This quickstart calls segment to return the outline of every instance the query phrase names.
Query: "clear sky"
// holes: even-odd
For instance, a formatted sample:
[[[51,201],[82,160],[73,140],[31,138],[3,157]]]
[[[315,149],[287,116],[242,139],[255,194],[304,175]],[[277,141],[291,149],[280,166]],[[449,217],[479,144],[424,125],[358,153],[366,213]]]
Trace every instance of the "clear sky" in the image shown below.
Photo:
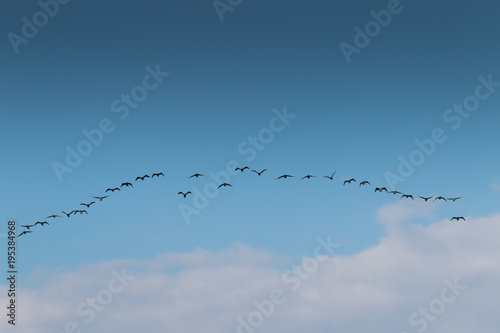
[[[209,331],[236,331],[239,317],[268,288],[270,276],[278,276],[313,253],[319,237],[330,237],[339,245],[327,260],[353,260],[344,271],[333,270],[340,282],[350,278],[349,269],[364,271],[366,262],[357,260],[363,254],[382,261],[376,249],[393,244],[388,253],[407,253],[389,240],[412,234],[408,243],[432,242],[413,230],[426,230],[428,238],[439,244],[442,229],[454,235],[454,227],[464,231],[451,243],[468,245],[479,258],[500,252],[497,244],[466,239],[472,221],[485,221],[481,232],[498,236],[500,186],[499,159],[500,49],[496,40],[500,29],[498,1],[276,1],[68,1],[14,1],[0,3],[1,52],[0,121],[2,165],[0,176],[0,239],[4,249],[7,220],[16,220],[18,234],[35,221],[48,221],[50,225],[32,227],[33,233],[17,238],[20,297],[43,303],[52,285],[64,280],[70,290],[79,277],[107,281],[108,269],[99,278],[92,267],[121,267],[125,261],[151,289],[142,296],[147,304],[161,307],[163,301],[151,296],[157,280],[161,290],[176,290],[167,281],[174,279],[189,289],[198,272],[221,277],[203,271],[204,263],[188,259],[201,253],[221,267],[246,267],[241,281],[255,277],[255,291],[233,276],[218,292],[247,289],[250,301],[217,303],[221,311],[204,319]],[[288,302],[288,308],[258,329],[293,332],[287,321],[297,319],[296,330],[309,321],[318,323],[314,331],[323,333],[337,327],[355,333],[367,328],[354,321],[325,322],[326,311],[301,322],[308,314]],[[193,295],[182,295],[172,303],[183,310],[174,328],[159,319],[164,315],[151,313],[150,331],[188,332],[195,329],[186,318],[191,314],[215,311],[202,305],[217,287],[209,286]],[[62,331],[71,314],[47,312],[43,317],[33,317],[28,306],[19,310],[19,326],[28,333],[38,321],[49,331]],[[134,293],[112,302],[88,328],[104,330],[117,312],[126,317],[129,302],[138,302]],[[98,282],[79,298],[58,296],[49,309],[66,304],[71,308],[101,288]],[[418,287],[432,299],[439,292],[444,278],[460,277],[460,270],[448,275]],[[363,288],[350,294],[353,316],[364,316]],[[481,324],[470,322],[456,326],[493,333],[493,322],[486,319]],[[391,194],[373,192],[376,186],[414,195],[415,201]],[[463,197],[455,202],[425,202],[418,196]],[[235,165],[265,171],[260,177],[249,170],[233,173]],[[62,212],[85,208],[89,214],[66,217]],[[162,171],[164,177],[134,181],[136,177]],[[323,299],[309,302],[311,311],[326,307]],[[399,268],[382,270],[380,279],[389,274],[404,275]],[[409,315],[427,302],[407,303]],[[109,193],[108,197],[87,208],[81,205]],[[124,182],[131,182],[135,186],[105,193]],[[453,254],[442,250],[444,261],[456,260]],[[465,216],[467,222],[449,222],[453,216]],[[419,257],[419,249],[410,247],[408,255]],[[198,300],[193,307],[184,305],[187,298]],[[169,263],[150,268],[163,257]],[[233,186],[212,190],[227,181]],[[295,178],[275,180],[284,173]],[[206,176],[188,179],[196,171]],[[178,191],[193,191],[184,199]],[[318,178],[299,180],[310,173]],[[351,176],[358,182],[343,185]],[[408,321],[406,312],[396,320]],[[441,332],[437,324],[428,331]],[[45,218],[56,213],[62,218]],[[0,300],[8,302],[3,291]],[[342,297],[334,292],[328,297]]]

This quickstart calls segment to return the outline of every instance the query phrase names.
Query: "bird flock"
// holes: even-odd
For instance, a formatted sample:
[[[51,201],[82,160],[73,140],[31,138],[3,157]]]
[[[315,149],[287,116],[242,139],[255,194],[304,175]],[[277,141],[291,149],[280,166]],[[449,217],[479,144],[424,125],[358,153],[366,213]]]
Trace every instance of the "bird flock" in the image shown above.
[[[388,191],[386,187],[375,187],[374,192],[384,192],[396,195],[401,195],[401,200],[402,198],[415,200],[413,195],[404,193],[394,190]],[[30,225],[22,225],[20,226],[26,229],[20,233],[17,237],[34,232],[31,229],[32,228],[38,225],[42,226],[50,224],[46,221],[37,221]],[[440,200],[447,202],[461,199],[463,197],[454,197],[448,198],[441,196],[430,196],[426,197],[422,196],[417,196],[426,202],[434,197],[433,201]],[[84,206],[88,209],[99,200],[99,202],[110,196],[109,194],[102,196],[93,196],[92,198],[97,199],[87,203],[83,202],[79,205]],[[134,187],[131,182],[123,182],[119,187],[107,188],[104,193],[119,191],[121,191],[123,187]],[[139,181],[144,181],[146,178],[165,177],[162,171],[157,173],[152,173],[151,176],[147,175],[135,177],[135,182]],[[73,215],[80,214],[88,214],[87,209],[74,209],[69,212],[60,211],[69,218]],[[235,168],[235,171],[245,172],[246,169],[260,177],[267,169],[259,171],[251,169],[247,166],[241,168],[239,167]],[[296,178],[294,175],[284,174],[274,179],[277,180],[292,178]],[[359,187],[371,186],[370,181],[364,180],[359,182]],[[302,180],[309,180],[312,178],[319,178],[316,176],[308,174],[298,179]],[[343,187],[347,184],[356,183],[356,179],[351,178],[343,181]],[[177,194],[182,196],[184,198],[193,193],[190,191],[184,192],[180,190]],[[455,221],[465,220],[464,216],[455,216],[450,219],[450,221],[457,220]],[[189,179],[194,178],[204,177],[205,175],[198,173],[196,173],[188,177]],[[51,219],[61,218],[61,215],[53,214],[46,217],[46,219],[53,218]],[[222,183],[216,188],[227,187],[233,187],[230,183]],[[333,181],[336,171],[330,176],[324,176],[322,177]]]

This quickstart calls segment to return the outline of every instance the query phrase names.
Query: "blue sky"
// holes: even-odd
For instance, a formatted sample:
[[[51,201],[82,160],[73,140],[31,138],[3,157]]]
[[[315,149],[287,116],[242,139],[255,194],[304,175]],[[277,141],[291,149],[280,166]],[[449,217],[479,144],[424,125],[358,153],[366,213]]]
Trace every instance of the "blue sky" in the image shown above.
[[[185,254],[202,249],[216,253],[232,250],[236,243],[284,260],[270,266],[282,268],[311,254],[319,236],[331,235],[340,245],[335,254],[352,257],[379,245],[392,231],[379,217],[385,205],[410,205],[411,225],[428,227],[456,216],[479,218],[498,214],[499,184],[498,132],[500,91],[500,48],[493,41],[500,27],[496,14],[500,6],[496,1],[401,2],[391,21],[348,61],[340,48],[341,42],[356,46],[354,29],[375,20],[370,11],[386,10],[392,1],[365,1],[347,2],[315,0],[306,3],[297,1],[244,1],[222,14],[222,22],[211,1],[181,2],[72,1],[60,7],[27,43],[12,44],[12,33],[23,37],[23,16],[30,20],[42,9],[36,1],[2,2],[0,25],[3,35],[0,59],[2,65],[0,144],[3,160],[0,182],[1,220],[15,219],[19,225],[47,221],[51,223],[19,239],[20,285],[33,291],[42,290],[45,281],[32,278],[76,271],[80,266],[116,260],[149,260],[164,253]],[[187,179],[195,171],[207,175],[225,170],[229,161],[258,170],[269,169],[259,177],[248,171],[230,177],[231,188],[223,188],[187,224],[180,209],[194,206],[194,194],[184,199],[177,192],[197,189],[202,192],[212,178]],[[58,176],[53,163],[66,164],[67,146],[75,150],[86,137],[82,132],[95,130],[104,121],[111,128],[73,170]],[[46,216],[85,207],[79,205],[126,181],[134,182],[134,188],[124,188],[87,209],[89,214],[47,220]],[[398,195],[374,193],[374,187],[388,186],[387,173],[403,177],[393,188],[415,196],[415,203],[401,203]],[[452,203],[430,203],[428,214],[417,195],[462,196]],[[423,161],[407,175],[399,174],[401,159],[419,158]],[[448,109],[474,101],[478,103],[466,118]],[[427,156],[414,141],[429,142],[435,130],[441,133]],[[259,134],[267,140],[249,161],[250,141]],[[127,107],[122,96],[142,93],[148,94],[132,107]],[[163,171],[164,177],[135,182],[134,177]],[[297,178],[275,181],[284,172]],[[359,183],[342,186],[343,181],[352,177]],[[319,176],[313,180],[297,180],[307,174]],[[287,120],[277,120],[277,114],[290,114]],[[322,178],[336,171],[333,182]],[[360,180],[368,180],[372,184],[359,188]],[[151,71],[166,73],[153,79]]]

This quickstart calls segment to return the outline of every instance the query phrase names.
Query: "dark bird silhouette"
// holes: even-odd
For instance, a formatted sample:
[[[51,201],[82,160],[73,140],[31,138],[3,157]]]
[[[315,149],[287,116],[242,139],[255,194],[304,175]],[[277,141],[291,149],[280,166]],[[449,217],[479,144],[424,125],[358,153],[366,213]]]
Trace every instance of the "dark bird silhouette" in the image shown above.
[[[292,177],[295,177],[290,175],[285,174],[281,176],[280,175],[277,179],[276,177],[276,180],[284,178],[282,179],[284,179]]]
[[[434,196],[427,197],[419,196],[419,197],[427,202],[428,200],[434,197]]]
[[[263,169],[262,171],[258,172],[255,170],[250,170],[254,172],[259,176],[261,176],[262,173],[268,169]]]
[[[316,176],[311,175],[307,175],[303,177],[300,179],[305,179],[316,178]]]
[[[330,176],[322,176],[325,178],[329,178],[327,179],[333,180],[333,176],[335,175],[336,171]]]
[[[449,198],[446,200],[452,200],[453,202],[463,197],[452,197],[454,198]]]
[[[441,200],[447,201],[446,198],[442,197],[443,196],[439,196],[437,197],[432,201]]]
[[[86,203],[82,203],[79,205],[83,205],[87,207],[88,208],[93,204],[96,202],[94,201],[91,202],[87,204]]]
[[[63,211],[60,212],[64,213],[67,217],[71,217],[69,216],[75,211],[73,210],[69,213],[67,213]]]
[[[397,194],[403,194],[401,192],[394,190],[393,191],[389,191],[388,193]]]
[[[83,214],[85,212],[87,214],[89,213],[85,210],[75,210],[74,213],[75,216],[77,212],[78,213]]]
[[[55,214],[51,215],[45,218],[52,218],[61,217],[58,215],[53,215]]]
[[[33,231],[24,231],[17,236],[17,237],[21,236],[25,234],[31,233]]]
[[[110,188],[106,189],[105,193],[106,192],[110,191],[113,192],[117,190],[120,191],[120,188],[117,187],[113,188],[114,189]]]
[[[386,188],[387,187],[380,187],[382,188],[377,187],[374,191],[375,192],[380,192],[384,191],[388,192]]]
[[[129,182],[126,182],[122,183],[120,187],[126,186],[130,186],[133,187],[133,185]]]
[[[229,186],[232,187],[232,185],[228,183],[224,183],[220,185],[219,184],[218,188],[223,187]]]
[[[180,191],[180,192],[177,193],[180,194],[184,196],[185,199],[187,195],[191,193],[190,191],[189,191],[185,193],[184,193]]]
[[[99,199],[101,201],[105,198],[109,197],[107,196],[94,196],[93,198]]]
[[[357,181],[353,178],[352,178],[348,180],[345,180],[343,184],[344,185],[347,183],[351,183],[352,181],[356,182]]]
[[[205,176],[202,174],[196,173],[191,176],[187,178],[191,178],[196,177],[197,178],[201,176]]]
[[[23,227],[29,230],[29,229],[35,225],[37,223],[30,225],[21,225],[21,227]]]
[[[412,198],[410,199],[414,200],[413,196],[411,195],[404,194],[400,197],[403,198]]]
[[[248,168],[250,167],[246,166],[242,168],[237,167],[236,169],[235,167],[235,171],[241,170],[240,171],[242,172],[246,169],[250,169]]]
[[[370,181],[363,181],[359,184],[360,188],[362,184],[363,185],[367,184],[372,185],[368,182]]]
[[[141,177],[137,176],[139,177],[136,177],[135,181],[137,181],[139,179],[143,180],[142,181],[146,178],[150,178],[150,176],[149,175],[145,175]]]
[[[36,225],[39,224],[43,226],[43,225],[47,224],[48,226],[49,223],[45,221],[42,222],[38,221],[34,224]]]
[[[463,217],[461,216],[459,217],[452,217],[450,220],[450,221],[455,220],[459,221],[461,219],[465,221],[467,220]]]
[[[156,176],[159,177],[161,174],[164,178],[164,175],[161,171],[160,173],[153,173],[151,177],[152,178]]]

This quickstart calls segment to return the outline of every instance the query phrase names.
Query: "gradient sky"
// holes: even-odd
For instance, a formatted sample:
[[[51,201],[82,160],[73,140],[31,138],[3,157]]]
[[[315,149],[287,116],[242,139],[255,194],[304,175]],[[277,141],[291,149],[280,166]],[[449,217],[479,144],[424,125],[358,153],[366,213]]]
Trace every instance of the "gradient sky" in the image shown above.
[[[240,244],[274,257],[287,259],[270,265],[278,269],[312,255],[319,236],[331,235],[340,245],[335,254],[352,257],[379,245],[391,232],[380,220],[381,209],[387,205],[402,205],[397,195],[373,193],[375,186],[388,186],[387,173],[397,174],[402,158],[406,160],[419,149],[415,141],[428,141],[437,128],[446,138],[406,177],[392,188],[415,196],[415,203],[405,203],[412,212],[426,210],[417,195],[462,196],[456,203],[428,203],[429,214],[415,215],[408,224],[428,227],[461,215],[471,219],[491,216],[499,212],[500,163],[498,135],[500,87],[480,88],[488,95],[466,119],[449,110],[475,94],[485,78],[500,83],[498,34],[500,2],[494,1],[402,1],[390,22],[347,62],[339,44],[355,45],[355,27],[361,28],[374,19],[370,12],[386,9],[390,1],[243,1],[220,19],[211,1],[69,1],[28,41],[13,47],[8,34],[22,35],[23,16],[31,22],[41,8],[37,1],[5,1],[0,4],[1,50],[1,132],[0,221],[16,220],[19,225],[48,220],[50,226],[37,226],[32,234],[18,238],[19,284],[33,293],[43,289],[45,278],[97,263],[118,260],[148,261],[163,253],[185,254],[202,249],[215,253],[229,251]],[[177,191],[202,190],[211,178],[187,179],[195,171],[206,175],[223,171],[230,160],[257,170],[268,169],[260,178],[248,171],[230,177],[233,188],[224,188],[187,224],[181,213],[182,204],[193,206],[194,195],[183,199]],[[65,164],[68,146],[73,149],[86,138],[82,132],[97,129],[103,119],[108,119],[113,129],[72,171],[57,178],[53,162]],[[121,97],[142,84],[149,67],[170,73],[121,120]],[[295,115],[249,160],[249,138],[267,132],[278,111]],[[134,182],[134,188],[124,188],[87,209],[89,214],[46,220],[48,215],[85,207],[79,205],[126,181]],[[165,177],[135,182],[135,177],[162,171]],[[284,172],[296,176],[290,180],[274,180]],[[342,186],[343,181],[352,177],[359,183]],[[369,180],[372,186],[359,188],[360,180]],[[297,180],[307,174],[317,175],[317,179]],[[336,172],[333,182],[321,177]]]

